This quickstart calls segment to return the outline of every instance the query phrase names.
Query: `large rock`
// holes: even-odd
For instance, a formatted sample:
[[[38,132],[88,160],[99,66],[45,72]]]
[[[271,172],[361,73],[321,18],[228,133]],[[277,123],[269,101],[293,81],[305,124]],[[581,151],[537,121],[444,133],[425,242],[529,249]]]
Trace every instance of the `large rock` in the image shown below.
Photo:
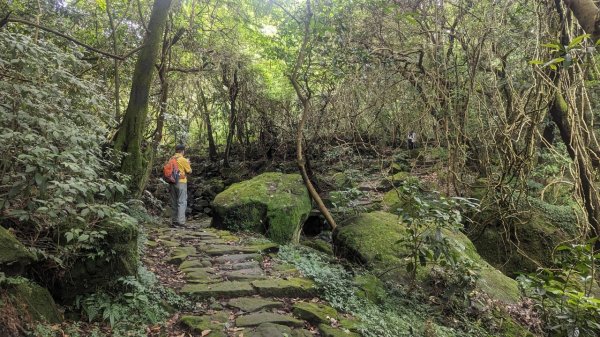
[[[121,221],[101,224],[97,230],[103,230],[107,232],[103,241],[105,251],[110,251],[112,252],[100,257],[93,259],[88,256],[83,256],[75,261],[74,265],[66,271],[65,276],[58,281],[55,285],[56,288],[52,289],[54,295],[59,297],[64,301],[69,301],[74,300],[77,295],[95,291],[100,287],[105,286],[123,276],[131,276],[136,275],[139,263],[138,240],[139,231],[137,222],[131,218]]]
[[[583,218],[583,214],[577,214],[575,206],[554,205],[529,197],[526,201],[522,202],[512,224],[503,224],[498,221],[500,216],[492,212],[484,212],[477,217],[477,224],[470,228],[469,232],[473,233],[472,240],[478,251],[488,262],[509,275],[515,275],[525,272],[534,272],[540,265],[550,268],[553,264],[552,258],[555,247],[576,237],[576,227],[579,219]]]
[[[28,321],[40,321],[54,324],[62,321],[62,316],[48,290],[26,279],[20,277],[8,279],[12,281],[0,287],[0,291],[4,290],[8,295],[8,302],[0,301],[0,311],[5,312],[1,309],[5,306],[12,306],[23,320]]]
[[[312,208],[311,200],[300,175],[296,174],[265,173],[250,180],[235,184],[216,196],[213,202],[214,215],[212,224],[214,227],[232,230],[248,230],[266,234],[277,243],[298,242],[301,229]]]
[[[22,272],[23,268],[35,260],[35,256],[21,243],[16,238],[11,232],[0,226],[0,271],[9,273],[10,274],[18,274]]]
[[[334,242],[336,254],[365,264],[372,269],[383,271],[393,269],[401,277],[406,277],[405,267],[406,263],[402,260],[402,247],[397,243],[407,237],[406,227],[402,224],[397,215],[378,211],[370,213],[364,213],[350,219],[334,233]],[[492,297],[496,299],[511,303],[518,301],[519,293],[517,282],[506,276],[482,259],[471,242],[464,234],[445,231],[444,234],[449,240],[451,247],[465,258],[471,260],[479,270],[481,276],[478,282],[478,287]]]

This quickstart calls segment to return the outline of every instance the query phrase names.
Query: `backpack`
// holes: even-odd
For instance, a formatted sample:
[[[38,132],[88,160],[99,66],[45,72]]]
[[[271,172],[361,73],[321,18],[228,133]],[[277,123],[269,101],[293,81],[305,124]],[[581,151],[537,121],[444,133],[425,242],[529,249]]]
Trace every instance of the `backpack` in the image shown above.
[[[177,184],[179,180],[180,176],[180,172],[179,167],[176,156],[172,156],[167,162],[164,166],[163,169],[163,179],[170,184]]]

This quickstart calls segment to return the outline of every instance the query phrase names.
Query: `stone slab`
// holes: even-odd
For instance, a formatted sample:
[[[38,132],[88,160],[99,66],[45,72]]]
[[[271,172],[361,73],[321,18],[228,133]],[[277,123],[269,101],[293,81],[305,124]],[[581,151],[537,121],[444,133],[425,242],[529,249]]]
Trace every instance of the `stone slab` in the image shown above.
[[[254,295],[256,291],[249,282],[233,281],[227,281],[211,284],[187,284],[181,289],[181,293],[188,294],[200,299],[217,298],[229,298],[249,296]]]
[[[245,327],[258,326],[264,323],[270,323],[279,324],[292,327],[304,327],[304,322],[295,318],[291,316],[272,313],[266,312],[259,312],[237,317],[235,322],[237,327]]]
[[[246,262],[251,260],[260,261],[263,257],[259,254],[233,254],[231,255],[225,255],[214,258],[214,262],[223,264],[228,263],[234,264],[235,263]]]
[[[241,298],[235,298],[230,300],[227,304],[230,307],[236,308],[246,312],[254,312],[262,310],[268,310],[276,308],[281,308],[284,303],[258,297],[243,297]]]
[[[289,279],[272,279],[253,281],[252,284],[261,296],[283,297],[300,298],[308,298],[316,296],[316,288],[314,283],[310,280],[299,278],[291,278]]]

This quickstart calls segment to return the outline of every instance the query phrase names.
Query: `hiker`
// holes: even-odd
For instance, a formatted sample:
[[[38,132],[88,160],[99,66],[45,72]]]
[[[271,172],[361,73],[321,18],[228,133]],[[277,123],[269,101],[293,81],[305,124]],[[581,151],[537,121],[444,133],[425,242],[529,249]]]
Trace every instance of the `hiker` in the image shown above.
[[[178,144],[175,149],[176,153],[168,162],[175,160],[178,172],[175,178],[169,181],[170,185],[172,216],[172,226],[184,226],[186,218],[185,214],[187,206],[187,174],[191,173],[192,170],[188,159],[184,158],[185,149],[184,145]]]
[[[408,148],[411,150],[415,148],[416,148],[416,132],[414,131],[410,131],[408,134]]]

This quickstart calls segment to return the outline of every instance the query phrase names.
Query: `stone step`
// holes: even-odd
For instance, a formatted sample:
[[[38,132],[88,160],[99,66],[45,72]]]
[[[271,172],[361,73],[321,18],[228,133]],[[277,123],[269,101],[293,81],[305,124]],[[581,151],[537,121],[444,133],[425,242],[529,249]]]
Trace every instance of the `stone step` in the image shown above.
[[[204,284],[200,283],[196,284],[185,284],[181,290],[181,293],[188,294],[198,299],[221,298],[229,298],[250,296],[256,294],[256,291],[250,283],[251,282],[233,281],[226,281],[212,284]]]
[[[179,267],[180,270],[184,271],[188,269],[197,268],[203,268],[212,266],[212,262],[205,260],[188,260],[182,262]]]
[[[262,256],[259,254],[232,254],[230,255],[225,255],[217,257],[216,257],[212,260],[217,263],[223,264],[230,263],[228,264],[233,264],[243,262],[252,261],[250,260],[258,261],[262,260]]]
[[[253,261],[244,262],[233,264],[228,264],[220,265],[220,269],[223,270],[239,270],[248,269],[261,268],[261,266],[259,262],[252,260]]]
[[[304,327],[304,322],[295,318],[291,316],[278,314],[267,312],[258,312],[242,316],[239,316],[235,321],[236,327],[245,327],[258,326],[264,323],[270,323],[279,324],[292,327]]]
[[[316,296],[316,286],[312,281],[300,278],[291,278],[287,279],[272,279],[253,281],[252,284],[261,296],[283,297],[296,298],[308,298]]]
[[[186,246],[184,247],[179,247],[173,248],[173,250],[171,256],[167,261],[169,263],[179,265],[185,260],[188,256],[196,254],[196,248],[192,246]]]
[[[240,273],[239,271],[229,271],[231,272],[226,272],[221,274],[222,277],[228,280],[235,281],[250,281],[267,279],[268,278],[264,275],[260,274],[253,273],[255,274]]]
[[[227,304],[230,307],[234,308],[239,309],[245,312],[254,312],[262,310],[267,310],[279,308],[284,307],[282,302],[275,301],[268,299],[257,297],[243,297],[241,298],[235,298],[230,300]]]
[[[244,330],[244,337],[277,337],[281,336],[294,337],[314,337],[314,335],[309,331],[305,329],[291,329],[290,327],[283,325],[271,323],[264,323],[254,328]]]

